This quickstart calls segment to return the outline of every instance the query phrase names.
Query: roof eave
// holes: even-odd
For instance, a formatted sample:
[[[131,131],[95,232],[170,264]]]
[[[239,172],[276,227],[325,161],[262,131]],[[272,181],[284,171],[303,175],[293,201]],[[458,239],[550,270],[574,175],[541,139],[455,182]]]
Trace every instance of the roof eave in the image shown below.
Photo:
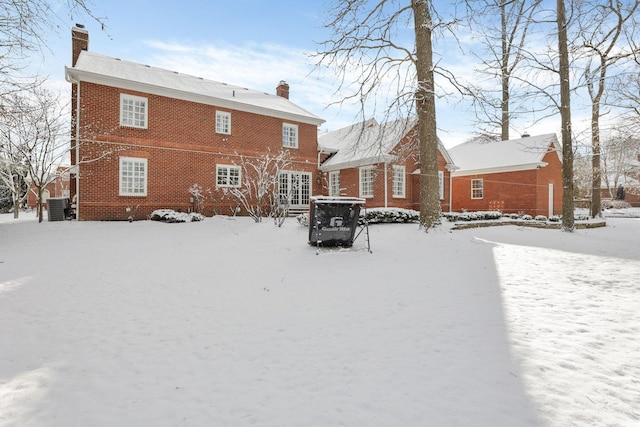
[[[457,170],[450,172],[453,177],[476,175],[483,175],[497,173],[517,172],[521,171],[541,169],[543,167],[545,167],[549,164],[545,162],[537,162],[535,163],[524,164],[518,165],[512,165],[500,167],[485,168],[479,169],[470,169],[466,170],[461,168]]]

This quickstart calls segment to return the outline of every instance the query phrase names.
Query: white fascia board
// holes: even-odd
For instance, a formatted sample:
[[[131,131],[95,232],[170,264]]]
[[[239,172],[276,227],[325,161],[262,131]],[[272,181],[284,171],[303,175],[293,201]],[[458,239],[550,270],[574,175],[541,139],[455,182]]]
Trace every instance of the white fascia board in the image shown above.
[[[480,169],[468,170],[456,170],[451,172],[451,177],[457,177],[475,175],[483,175],[497,173],[515,172],[522,171],[539,169],[540,168],[545,167],[549,164],[545,162],[538,162],[536,163],[526,164],[501,167]]]
[[[319,170],[327,172],[347,169],[365,166],[371,166],[382,163],[390,163],[396,160],[398,158],[396,156],[388,155],[379,155],[381,156],[372,157],[361,159],[326,165],[320,165]]]
[[[73,68],[65,67],[65,74],[77,81],[86,82],[130,90],[132,91],[148,93],[175,99],[179,99],[198,103],[220,107],[272,117],[319,126],[326,122],[323,119],[261,107],[241,102],[236,102],[226,99],[172,89],[167,87],[135,82],[130,80],[103,75]]]

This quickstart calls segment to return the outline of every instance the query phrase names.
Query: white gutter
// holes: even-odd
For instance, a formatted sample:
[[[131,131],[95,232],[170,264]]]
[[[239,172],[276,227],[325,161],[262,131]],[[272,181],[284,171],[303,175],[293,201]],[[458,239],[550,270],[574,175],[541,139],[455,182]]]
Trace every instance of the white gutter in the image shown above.
[[[452,212],[452,179],[453,177],[450,170],[450,172],[449,195],[449,212]]]

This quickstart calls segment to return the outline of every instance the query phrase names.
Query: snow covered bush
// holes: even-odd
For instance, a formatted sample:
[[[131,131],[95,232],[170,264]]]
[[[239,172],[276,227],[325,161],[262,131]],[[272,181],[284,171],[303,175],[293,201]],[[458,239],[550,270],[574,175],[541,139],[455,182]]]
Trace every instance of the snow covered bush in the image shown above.
[[[443,213],[443,216],[447,218],[450,222],[461,221],[468,221],[491,220],[497,220],[502,218],[502,213],[498,211],[478,211],[476,212],[449,212]]]
[[[543,215],[537,215],[535,218],[536,221],[543,222],[547,222],[547,217]]]
[[[549,222],[560,222],[561,220],[561,216],[557,215],[553,215],[549,217]]]
[[[370,224],[375,223],[407,223],[419,221],[419,211],[399,208],[372,208],[370,209],[362,210],[360,216],[360,222],[363,223],[362,219],[366,217],[366,219]]]
[[[369,208],[369,209],[361,209],[358,224],[363,225],[365,220],[370,224],[383,223],[410,223],[419,221],[419,212],[414,210],[399,208]],[[299,224],[304,227],[308,227],[309,223],[309,217],[308,212],[297,216],[296,218]]]
[[[533,220],[533,217],[530,215],[526,214],[522,216],[521,219],[527,221]]]
[[[177,212],[172,210],[166,209],[160,209],[152,212],[149,216],[150,220],[165,222],[169,223],[188,222],[195,222],[204,220],[205,217],[201,214],[197,213],[187,213]]]
[[[627,202],[623,200],[603,200],[601,204],[603,210],[604,209],[620,209],[631,208],[631,205]]]
[[[279,179],[282,171],[287,169],[292,163],[288,152],[282,150],[276,154],[269,152],[258,157],[240,156],[239,166],[241,171],[238,177],[232,177],[226,186],[221,186],[217,189],[222,192],[224,196],[234,199],[247,213],[256,222],[262,222],[262,217],[281,217],[286,216],[292,189],[285,191],[280,187]],[[281,213],[284,208],[284,214]]]

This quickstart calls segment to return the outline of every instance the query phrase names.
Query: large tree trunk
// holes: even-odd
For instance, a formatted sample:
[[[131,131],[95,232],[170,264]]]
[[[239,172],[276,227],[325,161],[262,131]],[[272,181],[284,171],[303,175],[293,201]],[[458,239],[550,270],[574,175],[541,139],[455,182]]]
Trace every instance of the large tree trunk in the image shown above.
[[[416,44],[416,69],[418,84],[416,95],[416,105],[418,120],[418,136],[420,147],[420,225],[428,231],[441,223],[441,212],[439,194],[437,154],[438,150],[436,124],[435,89],[433,67],[432,34],[433,24],[427,0],[412,0],[412,5],[414,16]]]
[[[561,130],[562,139],[563,161],[562,173],[563,183],[562,226],[563,231],[571,232],[575,229],[574,210],[573,157],[570,99],[569,60],[567,41],[566,14],[564,0],[557,0],[557,15],[559,58],[560,97]]]

